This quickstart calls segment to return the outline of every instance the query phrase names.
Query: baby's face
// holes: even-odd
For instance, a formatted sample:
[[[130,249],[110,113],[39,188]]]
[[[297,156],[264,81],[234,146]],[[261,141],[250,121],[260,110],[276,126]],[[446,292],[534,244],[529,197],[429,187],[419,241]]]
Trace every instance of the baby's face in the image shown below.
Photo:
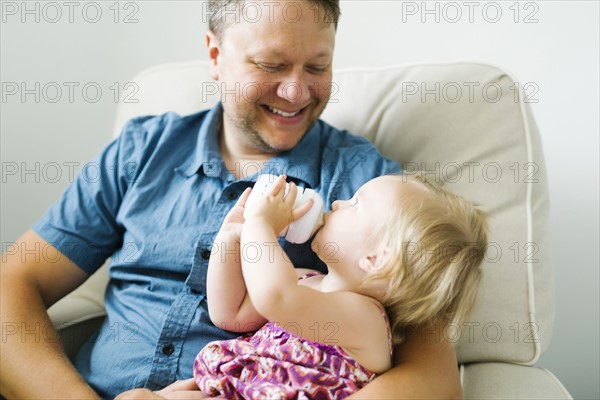
[[[389,217],[401,196],[410,195],[418,195],[426,190],[420,182],[401,176],[382,176],[374,179],[364,184],[350,200],[338,200],[333,203],[331,212],[325,214],[323,227],[317,232],[312,244],[312,248],[323,261],[329,265],[333,263],[341,263],[341,265],[357,265],[360,258],[373,251],[374,244],[370,239],[375,229],[381,226]]]

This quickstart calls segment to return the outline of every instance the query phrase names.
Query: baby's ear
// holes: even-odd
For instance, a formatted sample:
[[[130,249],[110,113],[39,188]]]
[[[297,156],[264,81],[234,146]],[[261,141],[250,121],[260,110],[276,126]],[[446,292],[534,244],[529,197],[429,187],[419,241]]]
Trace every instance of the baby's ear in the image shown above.
[[[390,247],[385,247],[364,256],[359,259],[359,267],[364,271],[370,274],[371,273],[379,271],[382,268],[387,265],[390,260],[392,253]]]

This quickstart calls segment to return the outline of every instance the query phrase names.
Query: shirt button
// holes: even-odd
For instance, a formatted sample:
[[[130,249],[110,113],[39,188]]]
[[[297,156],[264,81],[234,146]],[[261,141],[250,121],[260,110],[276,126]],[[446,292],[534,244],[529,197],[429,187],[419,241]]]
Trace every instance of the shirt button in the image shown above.
[[[174,346],[170,343],[163,345],[161,351],[162,349],[162,353],[168,356],[174,353]]]
[[[228,191],[226,195],[229,200],[235,200],[238,196],[236,192],[234,191]]]
[[[210,250],[205,250],[207,249],[203,250],[202,249],[201,256],[204,260],[208,260],[209,259],[211,254]]]
[[[191,293],[196,295],[200,294],[200,291],[195,289],[191,289]]]

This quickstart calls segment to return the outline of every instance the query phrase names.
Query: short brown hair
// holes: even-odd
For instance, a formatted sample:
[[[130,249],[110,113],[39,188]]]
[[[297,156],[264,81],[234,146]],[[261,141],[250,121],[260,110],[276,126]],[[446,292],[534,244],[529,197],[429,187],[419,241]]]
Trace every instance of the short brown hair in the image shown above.
[[[244,5],[245,0],[208,0],[208,15],[209,29],[215,34],[217,38],[221,39],[228,24],[226,20],[224,11],[231,10],[241,11]],[[341,14],[339,3],[339,0],[297,0],[300,1],[306,1],[320,8],[324,11],[324,22],[333,23],[335,28],[337,29],[338,20]]]

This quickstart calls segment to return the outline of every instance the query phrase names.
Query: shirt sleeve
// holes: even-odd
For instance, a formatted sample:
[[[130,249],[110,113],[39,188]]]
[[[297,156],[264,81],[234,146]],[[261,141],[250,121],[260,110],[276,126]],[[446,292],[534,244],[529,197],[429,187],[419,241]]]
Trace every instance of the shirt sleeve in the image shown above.
[[[135,180],[138,173],[145,136],[142,122],[145,118],[136,118],[125,125],[120,135],[105,147],[95,159],[85,164],[72,183],[67,188],[60,199],[50,207],[46,213],[33,226],[33,230],[87,273],[91,274],[101,266],[103,262],[115,252],[122,243],[123,229],[117,222],[117,215],[127,189]]]

